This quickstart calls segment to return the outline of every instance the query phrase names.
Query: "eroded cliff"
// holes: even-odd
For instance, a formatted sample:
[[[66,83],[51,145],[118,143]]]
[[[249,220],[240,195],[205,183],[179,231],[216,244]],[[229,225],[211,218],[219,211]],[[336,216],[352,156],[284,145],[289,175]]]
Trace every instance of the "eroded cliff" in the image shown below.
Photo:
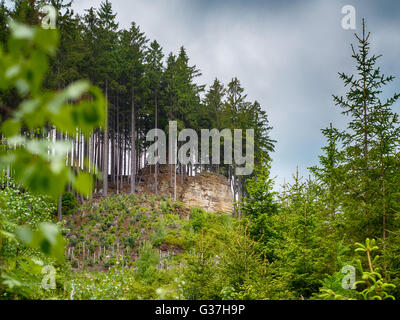
[[[177,200],[184,202],[188,206],[195,207],[199,207],[210,212],[223,212],[232,213],[233,209],[233,195],[227,178],[219,174],[203,172],[194,176],[183,176],[177,175],[176,179],[177,185]],[[158,178],[158,194],[174,198],[174,177],[170,174],[167,166],[162,166]],[[138,193],[154,193],[155,187],[154,168],[147,167],[139,173],[139,181],[137,187]]]

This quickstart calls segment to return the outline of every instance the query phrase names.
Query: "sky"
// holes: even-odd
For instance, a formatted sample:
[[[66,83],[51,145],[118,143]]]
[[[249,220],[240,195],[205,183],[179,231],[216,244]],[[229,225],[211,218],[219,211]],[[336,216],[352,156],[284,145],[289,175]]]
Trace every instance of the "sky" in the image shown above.
[[[354,73],[350,44],[355,43],[354,32],[361,32],[361,19],[366,18],[367,30],[371,32],[371,52],[384,55],[378,62],[383,72],[400,78],[400,0],[336,0],[275,0],[111,0],[121,28],[128,28],[131,21],[135,21],[151,40],[157,40],[163,48],[166,56],[171,51],[176,53],[181,45],[186,48],[192,65],[196,65],[203,73],[198,83],[210,85],[216,77],[227,84],[233,77],[238,77],[246,91],[249,100],[257,100],[266,111],[273,129],[271,135],[277,142],[273,155],[272,172],[278,188],[285,181],[290,181],[298,166],[300,175],[306,178],[308,174],[307,168],[318,164],[318,157],[325,142],[320,130],[332,124],[343,130],[346,125],[346,119],[334,105],[332,95],[342,95],[346,92],[337,72]],[[356,30],[346,30],[342,28],[342,8],[347,4],[356,8]],[[75,0],[73,7],[77,13],[83,13],[85,9],[92,7],[98,8],[102,0]],[[400,91],[400,79],[396,79],[387,89],[387,95],[391,95],[395,90]],[[399,104],[393,109],[399,112]]]

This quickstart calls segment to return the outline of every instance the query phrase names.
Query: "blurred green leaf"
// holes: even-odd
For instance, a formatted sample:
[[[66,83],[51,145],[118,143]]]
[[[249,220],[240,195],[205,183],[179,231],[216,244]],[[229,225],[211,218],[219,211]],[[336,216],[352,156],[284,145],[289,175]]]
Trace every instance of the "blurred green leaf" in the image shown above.
[[[19,134],[21,130],[21,126],[20,122],[14,119],[8,119],[10,120],[6,120],[1,127],[1,131],[4,135],[6,137],[11,137]]]
[[[64,261],[65,240],[63,238],[61,233],[56,225],[47,223],[40,223],[38,231],[33,231],[27,226],[23,226],[18,228],[16,232],[17,237],[26,245],[31,248],[40,250],[48,256],[53,258],[60,262]]]
[[[80,172],[77,176],[74,185],[76,190],[80,193],[86,195],[90,195],[91,191],[93,187],[93,180],[92,176],[88,173],[84,172]]]

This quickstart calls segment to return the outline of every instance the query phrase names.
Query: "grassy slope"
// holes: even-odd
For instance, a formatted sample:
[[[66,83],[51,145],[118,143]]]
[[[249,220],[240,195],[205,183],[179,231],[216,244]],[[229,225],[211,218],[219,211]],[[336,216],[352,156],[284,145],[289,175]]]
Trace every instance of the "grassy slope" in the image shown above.
[[[167,198],[144,195],[140,197],[132,195],[115,195],[99,200],[90,201],[75,214],[68,216],[66,226],[69,231],[66,236],[69,240],[67,255],[73,271],[73,280],[66,283],[66,298],[83,299],[151,299],[168,298],[177,299],[183,297],[181,276],[188,260],[192,260],[201,245],[205,243],[212,248],[212,255],[218,257],[218,253],[225,251],[234,228],[235,220],[229,215],[207,213],[197,208],[188,208],[182,203],[174,202]]]

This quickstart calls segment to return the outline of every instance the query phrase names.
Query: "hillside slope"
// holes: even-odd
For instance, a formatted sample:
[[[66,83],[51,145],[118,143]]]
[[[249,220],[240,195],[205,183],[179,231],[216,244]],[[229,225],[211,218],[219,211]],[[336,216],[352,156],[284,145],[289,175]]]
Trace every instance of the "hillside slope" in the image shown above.
[[[254,250],[256,244],[248,237],[240,222],[229,214],[207,212],[199,208],[190,208],[181,202],[174,202],[168,198],[147,195],[141,196],[120,194],[88,202],[75,213],[68,216],[66,222],[68,244],[66,256],[72,272],[70,277],[63,283],[67,299],[222,299],[241,298],[242,293],[248,291],[248,285],[252,282],[251,297],[264,298],[266,294],[271,294],[272,290],[265,288],[268,284],[262,264]]]
[[[121,194],[110,196],[104,199],[96,199],[88,202],[74,214],[67,216],[66,222],[68,245],[66,251],[66,255],[74,269],[83,269],[103,271],[119,263],[125,266],[132,266],[139,256],[140,247],[145,244],[149,244],[158,250],[160,259],[167,256],[169,260],[190,248],[191,244],[188,238],[193,229],[192,224],[197,215],[207,214],[199,208],[191,208],[181,202],[175,202],[163,196],[158,197],[145,194],[140,196]],[[211,214],[216,218],[231,219],[226,214]]]

